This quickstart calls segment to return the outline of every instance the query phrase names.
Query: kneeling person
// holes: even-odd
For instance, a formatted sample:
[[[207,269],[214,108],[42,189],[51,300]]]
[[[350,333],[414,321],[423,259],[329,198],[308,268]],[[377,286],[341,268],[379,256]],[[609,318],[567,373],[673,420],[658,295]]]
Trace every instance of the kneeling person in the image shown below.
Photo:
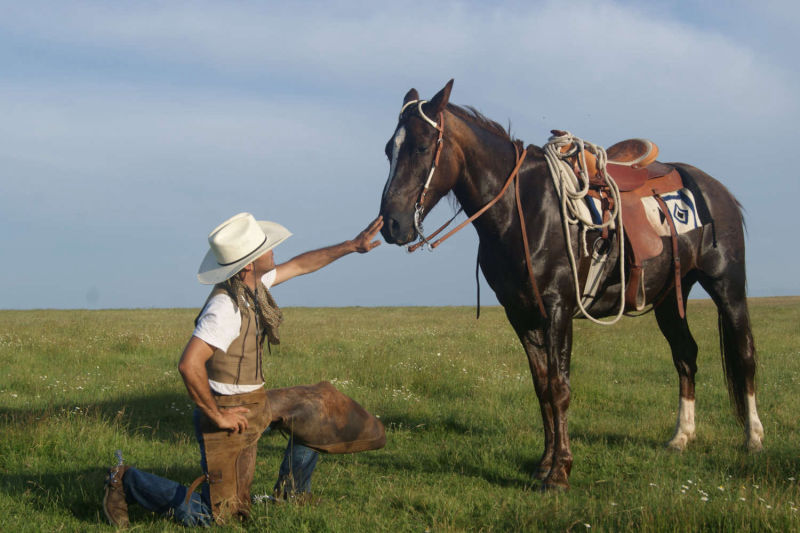
[[[269,292],[269,288],[294,277],[315,271],[351,252],[367,253],[381,242],[372,240],[383,224],[380,216],[352,241],[308,252],[276,266],[272,249],[292,234],[274,222],[258,221],[248,213],[242,213],[223,222],[209,234],[210,249],[202,263],[197,277],[201,283],[216,284],[195,322],[195,328],[178,365],[190,397],[195,402],[194,423],[204,474],[188,489],[178,483],[119,463],[109,472],[103,506],[110,523],[122,527],[128,526],[127,504],[135,502],[154,512],[170,515],[187,526],[224,522],[230,515],[248,517],[258,438],[269,427],[285,430],[290,436],[273,493],[277,499],[308,495],[319,452],[346,453],[381,448],[386,441],[382,423],[329,383],[265,390],[261,359],[264,341],[279,344],[278,329],[284,317]],[[199,495],[192,490],[202,481],[204,487]]]

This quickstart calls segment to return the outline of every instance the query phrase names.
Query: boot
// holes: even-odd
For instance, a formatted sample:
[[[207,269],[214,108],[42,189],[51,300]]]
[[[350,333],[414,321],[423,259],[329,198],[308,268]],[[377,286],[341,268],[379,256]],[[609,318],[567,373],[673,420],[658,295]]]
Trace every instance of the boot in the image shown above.
[[[122,464],[121,456],[118,464],[110,469],[105,480],[105,492],[103,500],[103,510],[109,522],[114,526],[121,529],[127,528],[129,525],[128,508],[123,487],[123,478],[126,472],[129,467]]]

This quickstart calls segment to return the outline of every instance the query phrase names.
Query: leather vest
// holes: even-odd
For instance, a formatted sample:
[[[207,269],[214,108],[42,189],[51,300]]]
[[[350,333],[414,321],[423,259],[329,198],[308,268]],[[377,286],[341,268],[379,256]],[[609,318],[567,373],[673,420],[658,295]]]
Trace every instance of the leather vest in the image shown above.
[[[206,364],[206,368],[209,379],[222,383],[241,385],[255,385],[264,383],[262,371],[262,355],[264,338],[264,331],[259,327],[255,310],[250,309],[247,317],[242,316],[239,335],[231,344],[226,351],[216,348]],[[211,293],[208,300],[219,294],[230,295],[224,287],[217,285]],[[231,305],[235,305],[232,299]]]

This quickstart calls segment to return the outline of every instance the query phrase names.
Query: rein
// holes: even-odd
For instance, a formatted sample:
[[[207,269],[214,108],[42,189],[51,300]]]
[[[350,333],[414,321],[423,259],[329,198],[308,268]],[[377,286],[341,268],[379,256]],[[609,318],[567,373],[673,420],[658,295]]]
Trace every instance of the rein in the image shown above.
[[[539,310],[545,319],[547,316],[541,295],[534,277],[523,210],[519,194],[519,171],[527,153],[526,148],[520,153],[516,144],[512,143],[515,151],[516,163],[500,192],[491,200],[475,213],[442,237],[432,243],[430,241],[450,224],[463,209],[459,210],[451,219],[426,238],[422,232],[421,219],[424,209],[422,205],[427,193],[443,147],[444,116],[442,112],[439,113],[439,123],[435,122],[425,115],[421,105],[427,101],[413,100],[404,105],[400,113],[400,117],[411,104],[418,103],[417,108],[422,118],[431,125],[438,130],[437,149],[433,163],[418,201],[415,205],[414,223],[421,240],[407,248],[409,252],[413,252],[427,243],[431,251],[457,232],[479,217],[497,202],[504,195],[513,180],[515,184],[516,202],[521,227],[526,267]]]

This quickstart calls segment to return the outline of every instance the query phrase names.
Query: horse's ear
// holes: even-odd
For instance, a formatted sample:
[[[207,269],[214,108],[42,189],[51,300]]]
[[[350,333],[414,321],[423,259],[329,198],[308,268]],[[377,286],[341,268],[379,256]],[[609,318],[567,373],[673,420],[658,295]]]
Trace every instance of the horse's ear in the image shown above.
[[[431,114],[436,115],[444,110],[448,102],[454,81],[452,78],[426,105],[426,106]]]
[[[410,101],[419,100],[419,95],[416,89],[412,87],[406,94],[403,101],[403,105],[404,105]]]

